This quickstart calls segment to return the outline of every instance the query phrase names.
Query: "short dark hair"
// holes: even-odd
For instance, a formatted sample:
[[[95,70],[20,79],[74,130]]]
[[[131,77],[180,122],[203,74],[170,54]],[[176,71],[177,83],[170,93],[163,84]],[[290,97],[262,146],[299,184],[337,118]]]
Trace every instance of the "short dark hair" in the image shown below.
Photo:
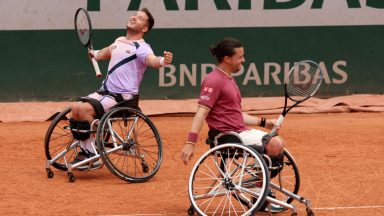
[[[152,28],[154,25],[154,19],[152,15],[147,8],[143,7],[145,8],[140,9],[140,11],[145,12],[148,17],[148,22],[147,20],[148,27],[148,31],[146,32],[149,32]]]
[[[221,63],[226,55],[230,57],[234,55],[235,53],[235,48],[239,48],[243,47],[243,46],[242,42],[237,39],[233,38],[224,38],[215,45],[210,47],[210,50],[213,56],[215,56],[218,62]]]

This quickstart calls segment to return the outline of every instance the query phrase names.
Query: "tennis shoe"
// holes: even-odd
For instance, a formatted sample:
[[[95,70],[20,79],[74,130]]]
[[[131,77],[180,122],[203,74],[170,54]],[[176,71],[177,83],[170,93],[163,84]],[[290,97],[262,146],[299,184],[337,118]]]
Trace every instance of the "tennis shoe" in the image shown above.
[[[286,209],[282,206],[272,203],[271,202],[269,206],[268,200],[267,202],[266,200],[265,202],[262,207],[261,207],[259,211],[261,212],[272,213],[277,213],[285,211]],[[268,196],[276,199],[275,195],[274,194],[270,188],[268,191]]]
[[[75,158],[71,163],[71,165],[77,164],[78,163],[82,161],[92,157],[96,155],[95,154],[87,150],[81,148],[81,149],[78,153]],[[95,160],[77,167],[75,168],[79,170],[95,169],[101,167],[101,162],[97,159]]]
[[[277,213],[282,212],[286,210],[285,208],[279,205],[271,203],[270,206],[271,213]],[[269,212],[269,208],[267,205],[264,210],[265,212]]]

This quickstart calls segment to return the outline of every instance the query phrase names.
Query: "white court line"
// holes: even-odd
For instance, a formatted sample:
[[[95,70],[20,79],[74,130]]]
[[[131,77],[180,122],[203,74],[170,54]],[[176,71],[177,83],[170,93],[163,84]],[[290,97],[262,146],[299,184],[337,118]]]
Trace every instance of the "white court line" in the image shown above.
[[[343,207],[328,207],[310,208],[313,210],[334,210],[351,209],[371,209],[384,208],[384,206],[345,206]],[[164,214],[120,214],[118,215],[102,215],[105,216],[160,216]]]
[[[315,210],[330,210],[347,209],[369,209],[380,208],[384,208],[384,206],[346,206],[344,207],[328,207],[314,208],[311,209]]]
[[[159,216],[164,214],[120,214],[118,215],[102,215],[105,216]]]

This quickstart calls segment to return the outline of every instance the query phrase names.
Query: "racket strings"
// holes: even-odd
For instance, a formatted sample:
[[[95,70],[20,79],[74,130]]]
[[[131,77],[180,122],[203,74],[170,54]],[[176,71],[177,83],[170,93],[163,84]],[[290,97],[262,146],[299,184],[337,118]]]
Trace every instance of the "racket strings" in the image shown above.
[[[85,45],[89,42],[90,36],[90,30],[91,28],[89,19],[87,15],[84,11],[80,10],[78,14],[77,14],[75,23],[76,25],[77,34],[82,44]]]
[[[322,74],[320,69],[318,65],[313,63],[312,65],[309,61],[304,63],[300,63],[293,67],[288,75],[288,78],[286,82],[286,90],[289,97],[294,100],[297,101],[303,100],[311,96],[316,92],[320,85],[322,80]]]

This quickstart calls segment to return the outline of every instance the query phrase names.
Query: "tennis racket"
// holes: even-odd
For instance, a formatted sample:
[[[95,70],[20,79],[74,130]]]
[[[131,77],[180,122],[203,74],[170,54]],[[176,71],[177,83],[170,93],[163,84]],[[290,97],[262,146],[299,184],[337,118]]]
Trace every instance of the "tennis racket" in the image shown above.
[[[277,127],[281,125],[287,113],[293,108],[312,97],[317,91],[322,83],[323,77],[323,73],[321,69],[317,63],[313,61],[309,60],[305,60],[294,64],[294,66],[290,70],[284,82],[285,98],[284,108],[281,114],[277,120],[274,127],[271,132],[267,136],[263,137],[263,142],[268,143],[270,138],[277,135]],[[288,99],[294,103],[290,106],[288,106]]]
[[[74,23],[77,36],[79,40],[82,44],[83,45],[88,48],[88,50],[92,49],[93,51],[92,36],[92,28],[90,16],[86,10],[82,8],[80,8],[76,10],[75,16]],[[96,73],[97,78],[102,76],[100,69],[96,60],[94,57],[91,57],[91,60]]]

